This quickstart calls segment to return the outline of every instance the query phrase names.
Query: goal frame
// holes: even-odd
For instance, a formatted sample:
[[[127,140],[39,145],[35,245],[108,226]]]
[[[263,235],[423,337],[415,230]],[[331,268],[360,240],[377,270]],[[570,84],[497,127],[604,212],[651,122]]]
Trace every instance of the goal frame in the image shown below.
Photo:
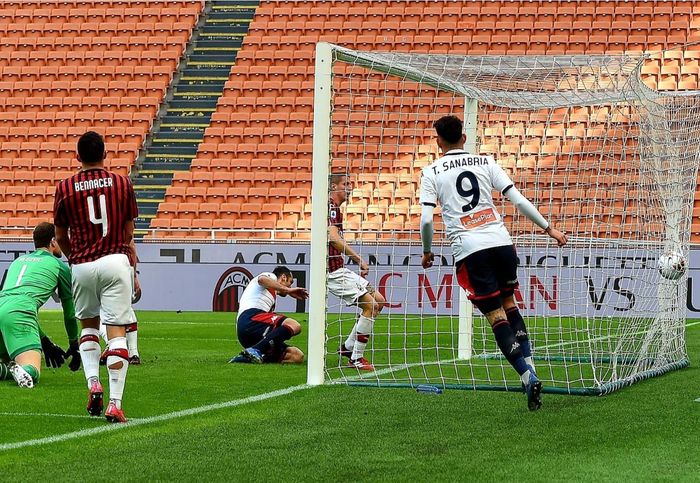
[[[326,383],[326,349],[327,267],[328,245],[327,238],[328,194],[331,159],[331,142],[333,61],[352,61],[357,65],[376,71],[399,76],[405,79],[423,83],[464,97],[464,132],[467,138],[465,149],[472,151],[476,150],[478,122],[478,99],[471,98],[460,87],[428,73],[419,76],[414,72],[399,67],[378,65],[354,56],[349,50],[326,42],[319,42],[316,48],[314,98],[312,173],[311,253],[310,258],[309,343],[308,356],[307,385],[320,385]],[[660,370],[651,369],[638,373],[631,378],[607,383],[595,388],[546,388],[544,392],[585,395],[602,395],[635,382],[662,374],[671,370],[686,367],[689,363],[687,358],[674,362]],[[463,289],[459,288],[458,334],[457,341],[457,358],[462,360],[472,358],[473,310]],[[457,384],[449,388],[516,391],[516,388],[493,385]],[[352,381],[351,385],[363,385],[377,387],[411,387],[406,383]]]

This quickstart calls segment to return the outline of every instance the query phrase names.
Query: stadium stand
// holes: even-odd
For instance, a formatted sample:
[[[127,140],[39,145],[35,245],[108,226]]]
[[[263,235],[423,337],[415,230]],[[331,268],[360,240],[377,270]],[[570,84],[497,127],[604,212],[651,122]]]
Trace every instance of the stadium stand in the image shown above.
[[[90,128],[104,133],[109,152],[107,163],[109,168],[123,174],[129,173],[147,135],[202,8],[202,3],[197,1],[170,2],[166,3],[127,0],[109,1],[46,0],[42,1],[4,1],[0,6],[0,168],[0,190],[4,206],[0,213],[3,235],[20,235],[29,233],[27,227],[51,218],[54,185],[77,168],[75,145],[79,136]]]
[[[681,0],[667,2],[641,1],[481,1],[460,3],[445,1],[328,2],[277,0],[262,0],[254,13],[243,42],[213,113],[190,117],[204,132],[190,138],[196,147],[177,170],[167,169],[159,194],[141,202],[140,208],[154,207],[145,222],[158,236],[279,238],[292,237],[286,230],[302,230],[295,238],[308,237],[310,206],[314,45],[321,40],[365,50],[477,54],[558,54],[657,51],[698,40],[700,27],[697,2]],[[16,234],[46,215],[55,182],[74,170],[75,139],[88,127],[105,132],[111,168],[126,174],[133,165],[155,120],[176,69],[192,55],[184,52],[203,11],[202,1],[156,2],[128,0],[52,0],[44,1],[4,1],[0,7],[0,201],[8,204],[0,210],[4,231]],[[400,233],[400,225],[414,228],[420,213],[415,203],[419,168],[437,154],[429,127],[424,125],[424,144],[415,152],[383,153],[384,158],[394,155],[392,172],[370,179],[355,178],[356,194],[347,207],[349,227],[376,222],[390,233]],[[583,133],[594,132],[600,116],[625,114],[583,107],[546,131],[542,119],[504,119],[480,133],[483,152],[497,155],[509,169],[527,168],[532,154],[551,162]],[[641,72],[646,85],[663,90],[696,89],[700,67],[700,49],[693,46],[684,51],[668,50],[651,58]],[[398,137],[403,135],[370,115],[364,135]],[[159,167],[141,165],[145,182],[160,175]],[[545,210],[556,212],[559,198],[555,192]],[[358,132],[333,132],[337,139],[352,139]],[[694,225],[693,240],[700,241],[700,223]],[[227,14],[221,14],[216,22],[225,22]],[[337,105],[342,108],[344,99],[336,98]],[[239,23],[248,21],[232,14]]]
[[[476,2],[419,1],[363,2],[262,1],[257,11],[191,167],[191,173],[179,173],[158,212],[156,222],[179,219],[193,200],[205,204],[219,202],[229,205],[227,214],[237,228],[261,228],[276,220],[278,230],[296,228],[303,231],[309,228],[314,45],[319,41],[327,41],[358,49],[467,54],[560,54],[659,51],[697,39],[700,22],[694,18],[695,2],[529,1],[486,1]],[[355,181],[357,192],[347,207],[348,225],[374,223],[390,232],[417,225],[419,210],[415,203],[419,169],[437,154],[428,125],[424,128],[425,143],[417,152],[397,153],[393,172]],[[483,152],[496,155],[513,168],[526,167],[529,154],[537,154],[553,161],[561,150],[576,142],[576,130],[596,129],[596,116],[609,115],[604,109],[581,108],[546,134],[542,120],[508,118],[481,133]],[[694,50],[665,52],[650,59],[642,73],[647,85],[663,90],[696,89],[700,48]],[[401,136],[386,125],[376,126],[376,136]],[[555,198],[544,210],[556,212],[560,202]],[[351,139],[354,133],[336,132],[336,139]],[[344,99],[336,97],[335,104],[342,115]],[[269,231],[245,236],[270,238]],[[357,135],[372,135],[371,128]],[[391,225],[383,219],[390,213]],[[240,231],[228,236],[241,237]],[[389,98],[387,110],[393,109]]]

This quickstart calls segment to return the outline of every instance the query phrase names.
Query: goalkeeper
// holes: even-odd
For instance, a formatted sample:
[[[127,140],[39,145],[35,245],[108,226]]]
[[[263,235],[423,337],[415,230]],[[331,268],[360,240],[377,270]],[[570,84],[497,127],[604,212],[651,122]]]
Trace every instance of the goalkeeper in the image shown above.
[[[512,240],[492,200],[492,191],[498,191],[516,206],[518,210],[562,246],[568,242],[566,236],[548,223],[533,205],[514,186],[506,172],[489,156],[479,156],[464,151],[465,137],[461,120],[454,116],[444,116],[435,122],[437,141],[444,155],[422,170],[420,201],[422,205],[421,236],[423,247],[422,267],[428,269],[435,259],[432,252],[433,212],[439,200],[447,235],[452,245],[458,282],[473,303],[488,319],[498,345],[505,357],[518,373],[526,391],[529,410],[537,410],[540,406],[541,383],[536,375],[526,326],[514,300],[514,290],[518,286],[517,275],[518,258]]]
[[[42,351],[45,356],[47,367],[59,368],[67,357],[72,357],[69,367],[75,372],[80,366],[80,358],[78,352],[78,331],[75,314],[72,292],[71,272],[67,265],[59,259],[63,255],[55,239],[55,228],[53,224],[44,222],[36,226],[33,232],[35,251],[19,257],[9,266],[0,296],[0,379],[14,378],[20,387],[31,388],[39,381]],[[57,289],[63,309],[65,327],[70,346],[67,354],[45,335],[38,324],[38,310]]]

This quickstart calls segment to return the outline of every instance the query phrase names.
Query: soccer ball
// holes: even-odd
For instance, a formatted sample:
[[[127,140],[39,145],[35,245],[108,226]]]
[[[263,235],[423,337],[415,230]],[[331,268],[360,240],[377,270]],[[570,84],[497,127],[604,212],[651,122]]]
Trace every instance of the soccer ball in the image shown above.
[[[670,280],[677,280],[684,274],[687,269],[687,263],[685,257],[679,251],[672,251],[661,255],[658,261],[658,268],[661,275],[663,277]]]

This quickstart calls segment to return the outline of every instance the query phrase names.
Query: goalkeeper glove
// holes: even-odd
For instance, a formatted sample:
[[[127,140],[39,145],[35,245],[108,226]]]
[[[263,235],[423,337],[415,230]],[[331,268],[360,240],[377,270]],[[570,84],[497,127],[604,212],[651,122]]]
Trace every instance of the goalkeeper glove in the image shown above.
[[[70,341],[68,351],[64,354],[66,355],[66,359],[71,358],[70,362],[68,364],[69,369],[74,372],[80,369],[81,362],[81,358],[79,352],[79,343],[77,339]]]
[[[46,336],[41,338],[41,345],[45,358],[47,367],[55,368],[59,368],[63,365],[65,358],[65,353],[60,347],[55,344]]]

